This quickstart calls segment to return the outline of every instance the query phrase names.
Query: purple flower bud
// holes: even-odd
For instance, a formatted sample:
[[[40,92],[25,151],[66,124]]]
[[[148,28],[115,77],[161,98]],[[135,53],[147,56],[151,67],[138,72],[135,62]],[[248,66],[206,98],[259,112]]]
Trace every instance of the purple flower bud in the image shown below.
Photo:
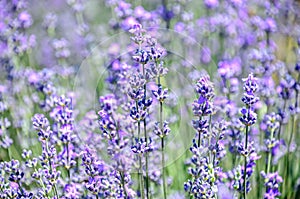
[[[162,86],[159,85],[158,88],[158,90],[152,90],[152,92],[154,96],[158,101],[163,102],[164,102],[164,101],[168,96],[168,90],[167,88],[163,89]]]
[[[151,59],[151,60],[156,61],[157,61],[165,54],[165,50],[159,47],[151,47],[150,51],[148,53]]]
[[[208,101],[204,98],[203,97],[199,97],[198,101],[194,101],[193,105],[192,103],[193,108],[193,112],[195,116],[204,116],[212,114],[213,110],[214,106],[213,108],[213,103],[209,101]]]
[[[251,93],[244,93],[244,96],[242,98],[242,102],[244,102],[247,106],[251,106],[255,104],[255,103],[259,101],[259,98],[253,95],[255,94]]]
[[[255,93],[257,90],[258,89],[257,78],[254,77],[252,73],[248,75],[248,77],[243,79],[244,85],[244,87],[243,88],[246,93]]]
[[[262,170],[261,175],[264,179],[264,184],[266,187],[266,193],[264,195],[264,199],[268,199],[275,198],[279,197],[281,194],[279,191],[279,187],[280,185],[283,181],[282,177],[278,174],[278,172],[273,173],[269,173],[267,174],[263,171]]]
[[[138,154],[146,153],[149,152],[153,151],[152,141],[151,138],[149,143],[145,143],[147,142],[143,139],[141,138],[135,140],[135,144],[131,147],[132,152]]]
[[[256,122],[257,118],[257,114],[251,109],[242,108],[240,112],[241,112],[242,116],[239,118],[242,123],[247,126],[251,126],[252,125]]]
[[[135,54],[135,55],[132,56],[133,59],[137,62],[142,64],[146,64],[150,59],[150,55],[147,51],[141,50],[137,50]]]
[[[160,123],[158,122],[156,122],[154,128],[154,134],[155,134],[161,138],[163,138],[167,136],[171,130],[168,125],[168,122],[166,121],[164,121],[162,129],[161,130]]]
[[[215,96],[214,91],[214,87],[211,81],[210,82],[210,77],[206,75],[206,76],[201,77],[199,81],[198,81],[196,85],[196,90],[198,94],[199,92],[199,95],[208,100],[213,100],[211,99]]]

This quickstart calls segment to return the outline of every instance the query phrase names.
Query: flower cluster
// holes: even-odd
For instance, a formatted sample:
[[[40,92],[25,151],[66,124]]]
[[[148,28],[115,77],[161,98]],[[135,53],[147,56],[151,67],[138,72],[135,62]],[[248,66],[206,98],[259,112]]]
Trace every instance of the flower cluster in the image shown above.
[[[195,116],[200,116],[198,117],[204,116],[211,115],[213,111],[213,105],[212,101],[214,97],[214,88],[210,80],[209,76],[204,76],[197,82],[196,87],[196,91],[199,95],[199,97],[197,101],[194,101],[193,106],[193,112]]]
[[[102,2],[77,0],[55,1],[42,1],[37,4],[27,0],[0,0],[0,198],[61,199],[121,198],[126,199],[172,198],[176,199],[189,198],[298,198],[300,189],[297,169],[300,164],[298,152],[300,144],[299,124],[300,102],[300,31],[298,1],[288,0],[284,1],[206,0],[199,2],[195,0],[153,1],[106,0]],[[255,177],[257,187],[252,185]],[[98,97],[99,103],[93,104]]]
[[[253,105],[260,99],[254,95],[258,88],[257,79],[252,75],[254,74],[250,74],[248,77],[248,78],[243,79],[244,83],[243,89],[245,90],[244,95],[242,98],[242,103],[243,101],[246,107],[240,110],[242,115],[240,118],[240,120],[244,125],[249,126],[253,125],[256,121],[257,117],[256,113],[253,110]]]
[[[36,114],[32,119],[32,123],[34,128],[38,133],[39,139],[41,143],[42,147],[42,154],[39,158],[40,165],[42,166],[41,172],[38,171],[36,165],[35,160],[33,160],[33,164],[28,165],[29,167],[33,167],[35,170],[32,176],[34,179],[43,181],[42,186],[43,184],[43,189],[41,193],[45,198],[51,190],[52,190],[57,198],[58,194],[56,186],[58,178],[60,177],[61,173],[57,168],[57,151],[55,147],[54,140],[55,140],[53,132],[50,127],[50,124],[47,118],[42,114]],[[26,157],[27,159],[27,155],[23,155]]]
[[[97,197],[112,198],[116,197],[120,198],[124,198],[125,196],[126,190],[120,185],[122,184],[120,174],[115,172],[107,165],[102,161],[98,159],[97,158],[94,151],[88,148],[84,148],[86,149],[82,152],[82,163],[85,169],[85,173],[89,176],[88,180],[85,184],[86,188],[94,195]],[[126,184],[131,179],[127,179],[127,180]],[[126,177],[121,177],[124,178]]]
[[[222,170],[219,166],[220,162],[224,157],[226,153],[224,142],[224,138],[226,133],[227,125],[225,121],[217,122],[212,126],[211,124],[213,108],[213,104],[212,100],[215,96],[213,84],[210,81],[208,76],[204,76],[196,83],[196,91],[199,95],[199,100],[193,103],[193,110],[194,114],[200,118],[197,120],[193,120],[193,128],[197,131],[196,138],[198,135],[198,143],[195,138],[193,141],[193,145],[190,149],[193,155],[190,161],[192,165],[189,169],[189,174],[192,176],[193,180],[188,180],[184,185],[185,191],[195,198],[217,198],[219,177],[218,178],[218,173]],[[208,114],[210,116],[209,120],[205,119],[206,114],[196,114],[200,112],[195,112],[195,106],[199,105],[201,112],[205,107],[202,106],[202,104],[208,104],[211,110]]]
[[[266,193],[264,195],[264,199],[278,198],[281,194],[279,191],[279,187],[281,182],[282,184],[283,180],[281,176],[279,176],[278,172],[266,174],[265,172],[261,172],[261,175],[264,179],[264,184],[266,187]]]

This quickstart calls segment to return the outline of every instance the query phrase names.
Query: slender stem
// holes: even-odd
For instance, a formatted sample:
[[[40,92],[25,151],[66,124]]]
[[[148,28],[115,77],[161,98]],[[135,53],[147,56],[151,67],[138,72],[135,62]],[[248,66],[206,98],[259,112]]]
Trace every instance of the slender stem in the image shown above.
[[[55,194],[57,199],[59,199],[57,189],[55,185],[54,184],[54,188]]]
[[[145,156],[145,163],[146,169],[145,167],[146,171],[146,195],[148,199],[149,197],[149,180],[148,165],[148,154],[146,151]],[[148,145],[147,142],[146,140],[146,145]],[[145,126],[147,125],[145,125],[144,128],[147,128]],[[146,134],[145,137],[147,136]]]
[[[200,147],[201,143],[201,133],[199,130],[198,135],[198,147]],[[201,122],[202,118],[202,116],[199,117],[199,122]]]
[[[268,175],[269,172],[270,173],[272,158],[271,147],[269,152],[268,150],[268,155],[267,170],[266,169]],[[274,131],[272,129],[270,137],[271,142],[272,144],[273,134],[274,136]]]
[[[140,120],[138,120],[138,140],[140,137]],[[138,113],[139,111],[138,102],[136,100],[136,107]]]
[[[51,175],[53,171],[52,167],[52,163],[51,158],[49,158],[47,154],[47,157],[48,158],[50,159],[48,159],[49,161],[50,173]],[[57,188],[56,190],[56,186],[57,185],[53,184],[54,192],[56,197],[59,198],[58,195]],[[48,154],[49,151],[48,141],[46,139],[46,148]]]
[[[143,178],[142,167],[141,156],[139,156],[139,167],[138,178],[140,182],[139,184],[139,188],[142,196],[142,199],[144,199],[144,191]],[[140,137],[140,130],[141,132],[140,120],[138,120],[138,140]],[[137,112],[139,111],[138,104],[137,100],[136,102],[136,106]]]
[[[198,135],[198,147],[200,147],[201,141],[201,134],[199,130]]]
[[[266,31],[266,35],[267,47],[271,46],[270,45],[270,31]]]
[[[70,158],[69,153],[69,142],[66,143],[67,157],[67,167],[68,177],[69,179],[68,180],[69,185],[71,181],[70,164],[69,166],[70,163],[69,156]]]
[[[209,148],[211,144],[212,132],[211,128],[212,124],[212,116],[210,113],[209,120],[209,133],[210,133],[208,142],[208,146]],[[210,151],[209,156],[210,164],[212,162],[212,158],[211,155],[212,155]]]
[[[140,169],[139,167],[140,172],[139,170],[140,176],[140,183],[141,191],[140,189],[141,193],[141,198],[144,199],[145,199],[144,186],[143,169],[142,171],[142,158],[140,154],[139,157],[139,163]]]
[[[148,199],[149,199],[149,180],[148,163],[148,154],[146,151],[145,156],[146,176],[146,195]],[[146,117],[143,122],[144,122],[144,134],[145,138],[146,146],[148,146],[148,139],[147,132],[147,128]],[[146,91],[147,87],[145,82],[144,89],[144,99],[146,102]],[[145,64],[142,64],[143,74],[144,78],[145,76]]]
[[[279,128],[277,138],[278,136],[279,145],[279,149],[281,149],[281,145],[283,145],[279,142],[281,142],[281,130],[283,126],[283,119],[285,118],[281,118],[281,121],[279,123]],[[283,111],[283,115],[285,112],[287,101],[288,100],[284,99]],[[281,165],[282,164],[277,164],[274,169],[274,170],[278,170],[279,172]],[[283,188],[283,186],[280,187]],[[286,183],[286,180],[285,181]]]
[[[246,171],[247,167],[247,156],[245,153],[244,162],[244,177],[243,175],[244,183],[243,181],[244,185],[244,190],[243,195],[244,193],[243,197],[244,196],[243,198],[245,199],[247,198],[246,194],[247,196],[246,190],[247,192],[247,186],[246,188],[247,182],[246,184],[247,177],[247,173],[246,175],[247,169]],[[245,144],[245,150],[247,150],[248,146],[248,133],[249,129],[248,125],[246,125],[246,129]],[[248,113],[249,115],[249,112]]]
[[[165,151],[164,146],[164,137],[162,137],[161,140],[162,156],[162,170],[163,186],[163,191],[164,199],[166,199],[166,188],[165,173],[165,158],[164,149]],[[162,119],[163,115],[162,117],[163,109],[163,105],[161,101],[160,103],[160,128],[162,132],[163,130]]]
[[[162,187],[163,185],[163,191],[164,199],[166,199],[167,198],[166,193],[166,188],[165,171],[165,158],[164,149],[165,151],[164,146],[164,137],[162,137],[161,140],[162,156],[161,162],[162,166],[162,174],[163,182]],[[163,131],[163,126],[162,122],[163,118],[163,102],[160,101],[160,109],[159,113],[160,127],[161,131]],[[160,77],[158,77],[158,86],[161,86]]]
[[[271,147],[267,154],[268,154],[267,161],[268,159],[267,163],[266,168],[267,166],[266,170],[266,174],[269,174],[271,171],[272,153],[271,154],[272,146]],[[270,136],[271,144],[272,144],[273,134],[274,136],[274,130],[272,130]],[[268,189],[266,186],[266,191],[267,193],[267,189]]]
[[[278,135],[278,139],[280,142],[281,136],[281,128],[283,124],[283,121],[280,121],[280,123]],[[284,112],[286,107],[286,102],[287,102],[284,98],[283,112]],[[283,118],[282,117],[282,119],[283,119]]]
[[[286,188],[287,188],[289,183],[289,179],[290,163],[289,158],[290,160],[290,149],[293,136],[294,132],[294,128],[296,119],[294,118],[296,118],[295,115],[292,115],[292,127],[290,136],[288,141],[286,162],[287,167],[286,172],[286,181],[285,179]]]
[[[47,198],[49,198],[48,193],[47,193],[45,185],[42,179],[41,178],[40,176],[39,179],[42,186],[43,190],[44,191]],[[36,173],[38,173],[38,171],[36,167],[34,165],[33,168]]]
[[[125,173],[124,172],[120,172],[122,182],[122,186],[124,191],[125,199],[127,199],[128,195],[125,187]]]
[[[146,151],[145,156],[145,163],[146,169],[145,167],[146,171],[146,195],[148,199],[149,197],[149,179],[148,164],[148,154]],[[146,120],[144,120],[144,132],[145,136],[146,146],[148,146],[147,138],[146,125]]]
[[[162,171],[163,187],[163,191],[164,199],[165,199],[167,198],[166,193],[166,186],[165,171],[165,162],[164,147],[164,139],[162,136],[161,140],[162,156]]]

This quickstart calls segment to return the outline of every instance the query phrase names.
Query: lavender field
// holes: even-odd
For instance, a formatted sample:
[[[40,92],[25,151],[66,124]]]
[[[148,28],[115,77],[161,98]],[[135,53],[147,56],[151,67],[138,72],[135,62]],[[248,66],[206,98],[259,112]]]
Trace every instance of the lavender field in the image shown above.
[[[300,0],[147,0],[0,0],[0,199],[150,199],[300,199]]]

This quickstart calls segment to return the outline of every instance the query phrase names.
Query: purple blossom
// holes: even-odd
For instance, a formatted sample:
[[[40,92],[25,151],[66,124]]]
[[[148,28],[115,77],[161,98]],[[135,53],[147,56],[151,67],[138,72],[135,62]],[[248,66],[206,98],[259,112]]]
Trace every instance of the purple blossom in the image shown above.
[[[267,190],[265,194],[264,195],[264,199],[278,198],[281,194],[279,191],[279,187],[280,185],[283,181],[282,177],[278,174],[278,172],[266,174],[266,173],[262,171],[261,174],[264,179],[265,179],[264,184],[265,185]]]
[[[203,78],[202,76],[198,82],[197,81],[196,87],[196,91],[200,96],[201,97],[207,99],[205,100],[210,100],[214,97],[215,93],[214,95],[214,89],[213,85],[210,81],[210,80],[209,76],[203,76]]]
[[[250,94],[250,93],[252,94],[256,92],[258,88],[257,78],[254,77],[253,74],[249,74],[249,76],[248,77],[243,79],[244,84],[243,88],[245,92]]]
[[[162,86],[159,85],[158,88],[158,90],[152,90],[153,96],[160,102],[164,102],[164,101],[168,96],[168,90],[167,88],[163,89]]]
[[[170,133],[171,129],[169,128],[168,123],[167,121],[164,121],[164,122],[161,130],[160,123],[158,122],[156,122],[154,126],[154,134],[155,134],[161,138],[165,137],[166,136]]]
[[[132,152],[138,154],[147,153],[153,151],[154,147],[153,149],[154,145],[153,147],[151,143],[152,142],[150,138],[150,143],[146,143],[145,139],[137,139],[136,138],[135,143],[131,148]]]
[[[241,109],[241,111],[240,111],[242,116],[239,118],[242,123],[247,126],[250,126],[256,123],[257,119],[257,115],[252,109],[248,109],[245,108]]]

